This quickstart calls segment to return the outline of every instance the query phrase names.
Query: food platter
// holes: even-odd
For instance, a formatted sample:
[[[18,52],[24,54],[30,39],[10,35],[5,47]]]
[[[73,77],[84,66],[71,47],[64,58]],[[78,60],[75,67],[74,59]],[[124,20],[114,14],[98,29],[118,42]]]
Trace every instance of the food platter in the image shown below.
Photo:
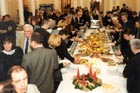
[[[59,88],[57,93],[127,93],[125,88],[126,88],[125,84],[122,78],[124,77],[119,78],[118,71],[117,67],[120,65],[116,64],[116,62],[119,62],[113,57],[115,57],[114,52],[110,52],[112,51],[107,35],[105,31],[101,32],[100,31],[97,33],[93,31],[91,31],[90,34],[86,34],[86,37],[84,38],[84,42],[78,42],[74,51],[73,54],[74,57],[78,57],[80,58],[79,62],[72,64],[71,64],[69,69],[66,75],[64,75],[64,79],[61,84],[60,88]],[[93,82],[89,81],[89,70],[93,72],[94,73],[95,71],[98,76],[97,77],[99,81],[95,83],[93,80]],[[77,80],[77,76],[76,74],[78,68],[81,72],[80,71],[80,76]],[[82,81],[84,76],[85,78],[85,83],[81,83],[84,81]],[[66,91],[64,92],[64,88],[71,91]],[[95,88],[96,83],[100,85],[96,87]],[[121,88],[120,88],[117,86],[121,86]],[[93,79],[94,81],[94,77],[92,77]],[[92,70],[89,69],[92,68]],[[122,70],[119,73],[120,74]],[[70,76],[70,80],[69,78]],[[114,76],[116,77],[113,77]]]
[[[104,93],[116,93],[116,92],[118,89],[116,85],[114,84],[108,83],[104,83],[102,86]]]

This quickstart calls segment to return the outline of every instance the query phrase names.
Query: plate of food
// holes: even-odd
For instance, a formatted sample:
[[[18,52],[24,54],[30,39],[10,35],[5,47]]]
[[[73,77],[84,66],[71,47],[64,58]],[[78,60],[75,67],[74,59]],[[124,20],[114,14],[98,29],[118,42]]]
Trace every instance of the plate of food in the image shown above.
[[[104,62],[114,61],[112,59],[105,57],[100,57],[100,59]]]
[[[117,63],[112,60],[110,61],[108,61],[108,66],[116,66]]]
[[[116,93],[118,89],[116,85],[115,84],[107,83],[103,83],[102,88],[103,88],[103,92],[106,93]]]
[[[81,59],[80,58],[79,64],[84,64],[88,62],[88,59],[83,59],[85,58]]]

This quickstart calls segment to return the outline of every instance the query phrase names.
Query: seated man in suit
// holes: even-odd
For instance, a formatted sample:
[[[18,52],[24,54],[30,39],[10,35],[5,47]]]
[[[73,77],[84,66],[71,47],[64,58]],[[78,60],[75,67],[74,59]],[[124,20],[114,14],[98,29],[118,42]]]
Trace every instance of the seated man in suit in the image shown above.
[[[140,61],[139,63],[140,57],[140,39],[132,39],[130,42],[131,49],[134,54],[134,56],[130,59],[123,72],[124,77],[128,78],[127,79],[127,87],[128,93],[140,93]]]

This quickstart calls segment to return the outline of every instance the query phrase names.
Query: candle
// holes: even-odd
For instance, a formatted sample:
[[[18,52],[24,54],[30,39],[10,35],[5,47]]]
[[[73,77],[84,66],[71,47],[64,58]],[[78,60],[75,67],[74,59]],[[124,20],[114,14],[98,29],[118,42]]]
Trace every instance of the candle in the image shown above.
[[[86,83],[85,74],[83,74],[82,77],[82,84],[85,85]]]
[[[90,78],[92,78],[92,66],[90,66],[89,75]]]
[[[77,78],[79,81],[80,78],[79,67],[77,70]]]
[[[95,70],[93,77],[96,82],[97,80],[96,71]]]

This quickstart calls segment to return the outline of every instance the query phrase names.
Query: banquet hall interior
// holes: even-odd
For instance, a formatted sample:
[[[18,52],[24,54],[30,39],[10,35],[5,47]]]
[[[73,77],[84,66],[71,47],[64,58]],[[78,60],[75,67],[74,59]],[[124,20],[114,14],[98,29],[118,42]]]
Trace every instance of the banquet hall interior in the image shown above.
[[[55,9],[61,12],[64,10],[64,6],[65,8],[68,4],[68,7],[73,8],[71,7],[76,8],[77,6],[81,6],[82,8],[87,7],[89,11],[90,9],[91,11],[90,5],[91,7],[91,1],[95,1],[96,3],[97,8],[98,6],[98,10],[105,12],[104,13],[105,15],[106,11],[108,11],[112,10],[113,7],[120,6],[121,9],[123,3],[124,3],[132,10],[139,12],[140,8],[139,5],[140,1],[138,0],[14,0],[14,2],[10,0],[1,0],[0,2],[1,10],[0,8],[1,15],[10,14],[13,20],[15,21],[17,20],[17,16],[21,15],[20,14],[19,12],[23,11],[24,7],[24,6],[28,6],[30,10],[33,14],[34,16],[35,14],[35,9],[39,9],[40,7],[44,5],[45,8],[47,6],[49,8],[53,7]],[[23,25],[25,23],[21,22],[23,23],[19,23]],[[22,6],[23,4],[23,8]]]
[[[0,93],[140,93],[140,47],[140,0],[0,0]]]

